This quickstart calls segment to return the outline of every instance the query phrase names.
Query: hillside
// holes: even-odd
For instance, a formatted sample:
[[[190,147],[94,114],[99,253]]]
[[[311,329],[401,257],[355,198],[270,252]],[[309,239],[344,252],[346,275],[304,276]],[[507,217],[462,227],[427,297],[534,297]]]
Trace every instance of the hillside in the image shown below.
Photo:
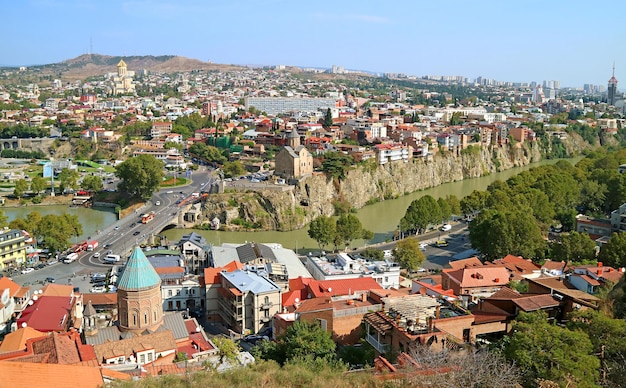
[[[243,69],[243,66],[215,64],[179,56],[170,55],[154,56],[112,56],[96,54],[84,54],[75,58],[66,60],[58,63],[28,67],[26,73],[44,82],[51,77],[58,78],[65,82],[69,82],[77,80],[83,80],[89,77],[100,76],[108,73],[117,71],[117,65],[121,59],[125,61],[129,70],[147,70],[151,72],[162,72],[166,73],[190,71],[194,70],[221,71]],[[22,77],[27,74],[19,73]]]

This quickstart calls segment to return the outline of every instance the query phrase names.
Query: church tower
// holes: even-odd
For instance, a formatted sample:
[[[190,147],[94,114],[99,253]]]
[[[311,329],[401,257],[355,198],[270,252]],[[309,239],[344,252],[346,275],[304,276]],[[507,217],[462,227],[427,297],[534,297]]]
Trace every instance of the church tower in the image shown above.
[[[295,128],[288,134],[287,138],[286,145],[290,147],[294,150],[296,150],[300,145],[300,136],[297,130]]]
[[[122,60],[119,60],[121,61],[117,64],[118,73],[118,77],[123,78],[127,75],[127,67],[126,63]]]
[[[139,247],[135,247],[126,264],[118,283],[118,306],[119,330],[140,334],[146,331],[153,332],[163,323],[163,317],[162,298],[160,289],[161,279]]]
[[[615,106],[616,99],[617,95],[617,87],[618,81],[615,77],[615,63],[613,66],[613,73],[611,78],[608,82],[608,97],[607,99],[608,105]]]

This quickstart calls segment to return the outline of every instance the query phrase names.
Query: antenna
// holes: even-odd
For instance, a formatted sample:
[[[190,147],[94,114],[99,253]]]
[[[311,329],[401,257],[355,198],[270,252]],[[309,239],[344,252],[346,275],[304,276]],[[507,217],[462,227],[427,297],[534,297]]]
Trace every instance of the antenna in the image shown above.
[[[89,54],[92,54],[93,52],[93,41],[91,37],[90,36],[90,41]]]

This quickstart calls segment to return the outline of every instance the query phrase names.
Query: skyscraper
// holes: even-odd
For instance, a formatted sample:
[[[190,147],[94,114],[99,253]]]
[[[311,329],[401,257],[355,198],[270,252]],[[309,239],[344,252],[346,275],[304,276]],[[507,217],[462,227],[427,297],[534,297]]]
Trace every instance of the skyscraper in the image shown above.
[[[613,72],[612,76],[608,82],[608,96],[607,101],[609,105],[614,106],[616,101],[617,89],[618,80],[615,77],[615,65],[613,65]]]

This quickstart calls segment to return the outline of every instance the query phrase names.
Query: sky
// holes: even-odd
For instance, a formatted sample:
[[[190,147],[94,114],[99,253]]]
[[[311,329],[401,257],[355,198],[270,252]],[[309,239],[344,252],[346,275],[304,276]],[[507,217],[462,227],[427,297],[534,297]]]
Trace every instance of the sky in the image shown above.
[[[479,76],[500,81],[525,82],[552,80],[560,81],[562,87],[581,87],[586,84],[606,85],[615,62],[615,77],[626,85],[626,29],[622,26],[626,8],[625,0],[593,1],[523,0],[459,0],[437,1],[409,0],[384,1],[272,0],[105,0],[9,0],[0,6],[3,16],[0,25],[0,65],[25,66],[60,62],[89,52],[114,56],[133,55],[175,55],[222,64],[257,65],[280,65],[329,68],[335,65],[348,69],[416,75],[459,75],[473,79]]]

